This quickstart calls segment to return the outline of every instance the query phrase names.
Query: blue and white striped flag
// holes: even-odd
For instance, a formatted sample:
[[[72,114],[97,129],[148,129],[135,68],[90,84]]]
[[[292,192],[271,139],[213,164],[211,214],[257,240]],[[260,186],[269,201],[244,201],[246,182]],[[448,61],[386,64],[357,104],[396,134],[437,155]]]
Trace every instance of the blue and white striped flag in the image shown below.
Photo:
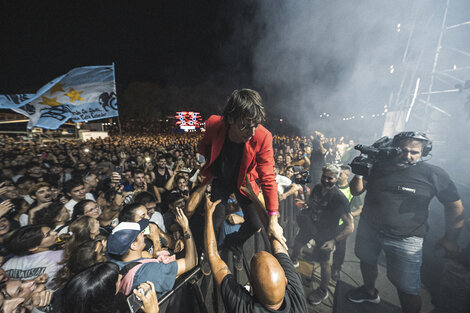
[[[56,129],[70,119],[73,122],[85,122],[93,120],[114,117],[118,115],[114,69],[114,64],[106,66],[89,66],[76,68],[50,82],[38,90],[36,94],[0,95],[0,108],[11,109],[28,117],[29,119],[28,128],[39,127],[50,129]]]

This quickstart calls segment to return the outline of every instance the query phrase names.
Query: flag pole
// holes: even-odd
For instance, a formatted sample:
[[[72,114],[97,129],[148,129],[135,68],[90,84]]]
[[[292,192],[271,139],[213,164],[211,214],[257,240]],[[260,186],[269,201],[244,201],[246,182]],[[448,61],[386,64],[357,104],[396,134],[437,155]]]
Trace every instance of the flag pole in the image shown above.
[[[120,119],[119,110],[119,106],[117,107],[118,113],[117,117],[119,132],[120,139],[120,143],[121,143],[123,139],[122,136],[122,129]],[[116,92],[116,99],[117,97],[117,89],[116,85],[115,70],[115,63],[113,62],[112,64],[113,68],[113,72],[115,88]]]

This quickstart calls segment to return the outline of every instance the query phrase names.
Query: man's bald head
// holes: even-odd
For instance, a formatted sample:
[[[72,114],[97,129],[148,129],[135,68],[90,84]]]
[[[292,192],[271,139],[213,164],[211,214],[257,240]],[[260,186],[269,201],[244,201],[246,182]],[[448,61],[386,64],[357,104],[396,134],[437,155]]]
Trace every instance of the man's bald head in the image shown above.
[[[273,306],[282,304],[284,298],[287,281],[284,271],[277,259],[269,253],[263,251],[254,255],[251,261],[251,270],[250,268],[251,280],[250,282],[252,286],[255,298],[262,304],[266,306]]]

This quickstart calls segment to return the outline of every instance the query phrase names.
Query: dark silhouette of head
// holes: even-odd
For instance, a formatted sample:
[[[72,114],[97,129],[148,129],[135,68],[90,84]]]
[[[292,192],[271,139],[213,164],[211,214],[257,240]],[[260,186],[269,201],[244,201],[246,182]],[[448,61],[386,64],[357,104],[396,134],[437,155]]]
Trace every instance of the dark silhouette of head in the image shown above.
[[[269,253],[264,251],[261,251],[254,255],[251,261],[250,272],[251,278],[250,282],[253,288],[254,296],[258,302],[268,307],[277,306],[282,304],[285,294],[285,290],[287,282],[284,271],[277,259]]]

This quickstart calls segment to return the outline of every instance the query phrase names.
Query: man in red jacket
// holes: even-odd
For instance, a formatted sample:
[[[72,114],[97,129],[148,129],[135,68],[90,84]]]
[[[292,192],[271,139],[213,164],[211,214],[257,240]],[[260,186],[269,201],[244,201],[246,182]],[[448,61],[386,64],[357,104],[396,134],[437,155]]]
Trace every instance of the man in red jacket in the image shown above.
[[[211,116],[206,122],[206,132],[197,151],[206,158],[206,162],[200,173],[206,177],[205,183],[212,179],[211,190],[211,202],[221,200],[223,204],[233,192],[243,212],[245,220],[238,232],[228,235],[224,241],[224,247],[239,249],[246,240],[263,226],[257,213],[256,206],[240,188],[249,180],[254,190],[255,194],[259,194],[258,185],[253,181],[258,180],[263,193],[266,208],[269,215],[268,234],[278,217],[278,198],[274,172],[274,163],[271,133],[260,124],[265,120],[265,112],[261,97],[258,92],[248,89],[242,89],[234,91],[228,99],[222,116]],[[214,225],[217,231],[225,218],[225,210],[221,207],[216,209],[214,217]],[[279,242],[284,242],[283,238],[279,238]]]

